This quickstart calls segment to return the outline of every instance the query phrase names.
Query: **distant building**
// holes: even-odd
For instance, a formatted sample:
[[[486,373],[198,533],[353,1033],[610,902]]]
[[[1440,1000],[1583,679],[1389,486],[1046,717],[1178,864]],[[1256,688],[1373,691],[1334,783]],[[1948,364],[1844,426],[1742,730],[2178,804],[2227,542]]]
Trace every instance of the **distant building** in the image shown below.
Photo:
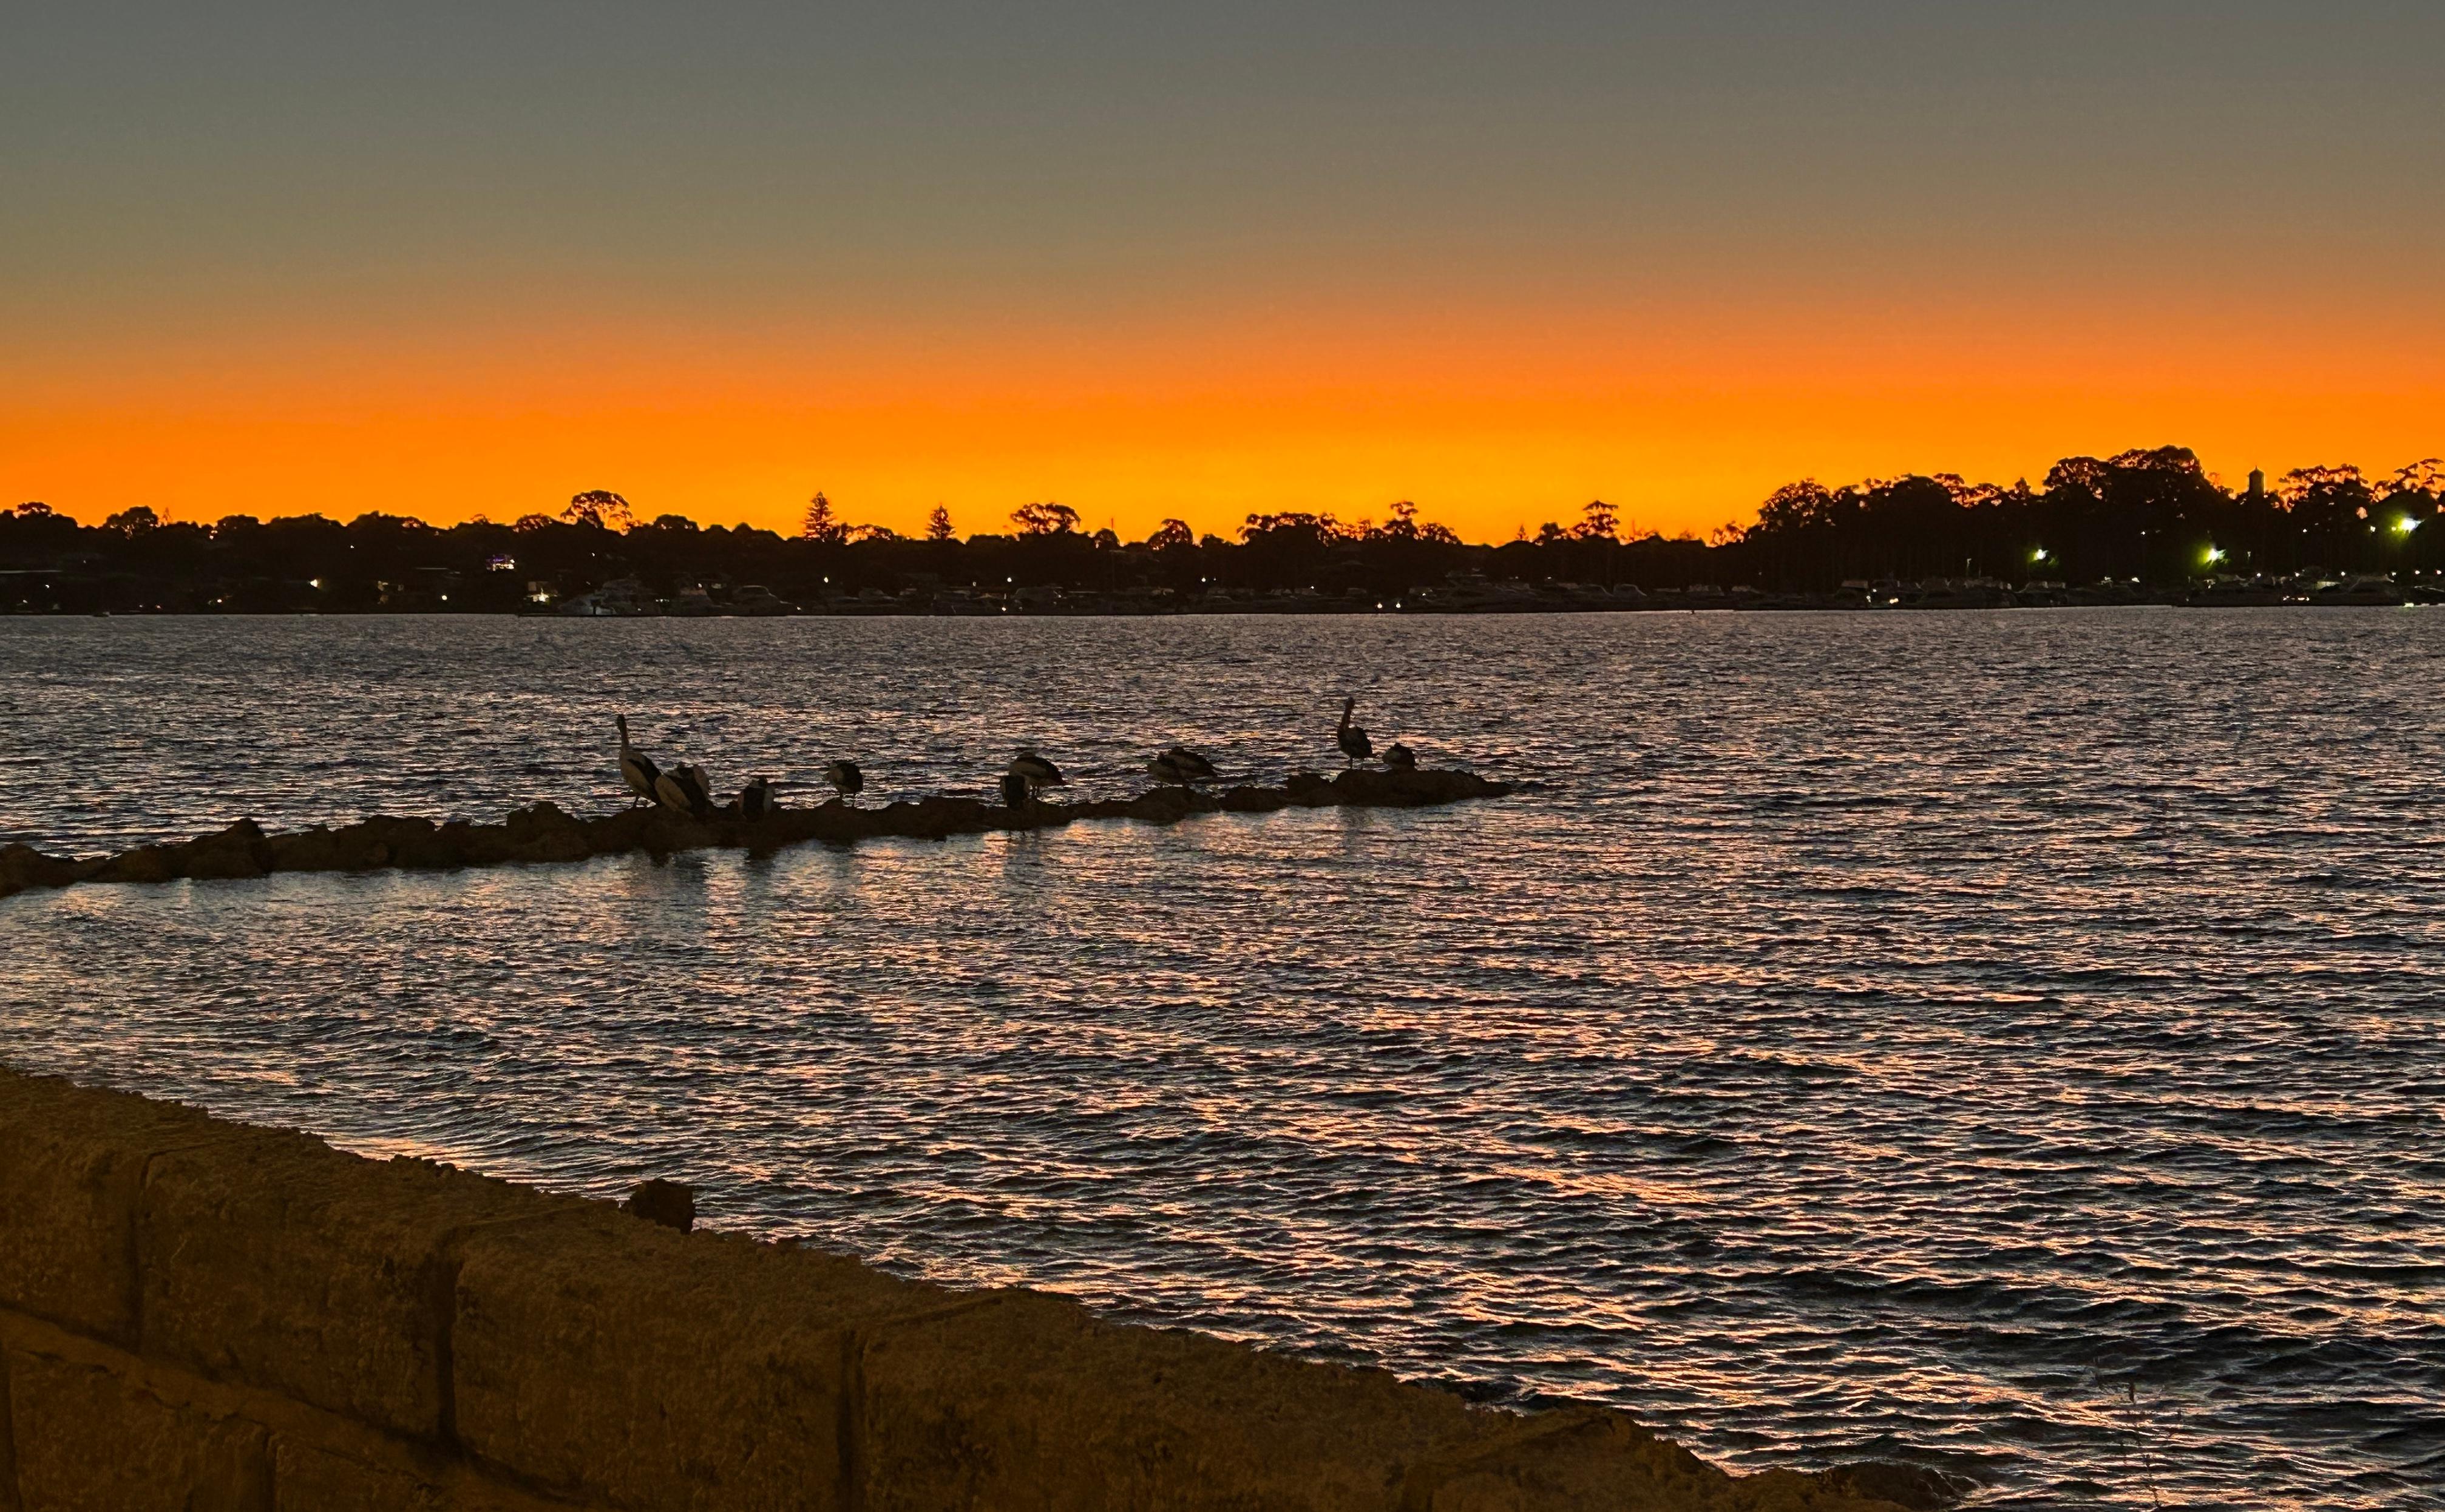
[[[2253,505],[2263,504],[2266,498],[2265,476],[2263,470],[2253,468],[2248,476],[2247,501]]]

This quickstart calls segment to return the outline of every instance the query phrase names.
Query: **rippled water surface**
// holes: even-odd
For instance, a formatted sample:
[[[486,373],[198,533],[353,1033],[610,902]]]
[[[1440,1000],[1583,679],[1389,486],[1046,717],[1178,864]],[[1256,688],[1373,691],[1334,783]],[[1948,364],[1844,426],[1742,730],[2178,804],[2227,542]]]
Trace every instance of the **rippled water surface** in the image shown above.
[[[1990,1504],[2445,1506],[2445,612],[2342,610],[1232,621],[0,620],[0,835],[88,852],[253,817],[281,826],[383,812],[484,817],[532,798],[610,806],[613,711],[655,752],[696,754],[729,786],[756,772],[808,784],[834,754],[865,763],[869,800],[983,788],[1022,737],[1055,755],[1091,793],[1136,788],[1143,756],[1176,737],[1204,745],[1232,775],[1327,763],[1337,694],[1359,691],[1376,736],[1534,785],[1512,799],[1421,812],[1324,811],[650,863],[67,890],[0,901],[0,1058],[570,1189],[611,1195],[646,1173],[698,1182],[711,1219],[960,1282],[1028,1281],[1103,1308],[1448,1381],[1490,1400],[1604,1399],[1744,1466],[1895,1454],[1972,1473]]]

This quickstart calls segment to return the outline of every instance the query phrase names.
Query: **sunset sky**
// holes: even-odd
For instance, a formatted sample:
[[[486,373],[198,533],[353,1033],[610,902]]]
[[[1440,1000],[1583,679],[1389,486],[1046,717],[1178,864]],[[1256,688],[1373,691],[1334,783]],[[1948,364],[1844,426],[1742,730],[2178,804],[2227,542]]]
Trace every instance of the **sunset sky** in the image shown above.
[[[1627,519],[1672,532],[1745,518],[1778,482],[1944,470],[2009,482],[2065,454],[2185,442],[2223,475],[2343,459],[2384,470],[2445,449],[2445,11],[2437,4],[1729,3],[1622,5],[107,5],[22,7],[0,40],[0,505],[36,497],[87,520],[141,502],[177,518],[378,509],[443,520],[555,511],[578,489],[618,489],[641,512],[790,528],[818,487],[850,518],[913,531],[939,500],[965,532],[997,528],[1017,503],[1054,498],[1135,537],[1167,514],[1224,532],[1254,509],[1378,516],[1397,497],[1479,539],[1610,499]]]

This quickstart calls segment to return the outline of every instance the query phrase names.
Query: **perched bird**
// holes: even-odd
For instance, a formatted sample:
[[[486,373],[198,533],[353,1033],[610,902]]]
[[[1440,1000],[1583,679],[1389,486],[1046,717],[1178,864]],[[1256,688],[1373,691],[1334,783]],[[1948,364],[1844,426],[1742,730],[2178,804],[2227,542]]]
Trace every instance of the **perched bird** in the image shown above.
[[[862,772],[854,762],[845,759],[838,759],[830,763],[825,770],[825,778],[835,790],[845,803],[862,792],[864,781]]]
[[[1203,755],[1183,745],[1176,744],[1164,754],[1165,757],[1185,773],[1189,781],[1213,779],[1218,775],[1217,770],[1212,762]]]
[[[1026,779],[1014,772],[1003,775],[999,781],[999,796],[1002,807],[1012,810],[1018,810],[1026,807],[1030,800],[1030,790]]]
[[[1189,786],[1197,775],[1170,751],[1154,756],[1148,763],[1148,770],[1161,784]]]
[[[656,781],[660,775],[656,765],[631,744],[625,714],[615,717],[620,739],[619,768],[624,782],[641,803],[649,803],[657,800]]]
[[[1066,785],[1066,779],[1056,765],[1040,756],[1032,748],[1022,748],[1017,753],[1008,769],[1008,774],[1023,779],[1031,795],[1041,789]]]
[[[654,785],[656,798],[665,808],[699,818],[709,816],[712,806],[701,768],[689,764],[682,764],[660,773]]]
[[[1336,732],[1336,744],[1352,764],[1367,761],[1373,756],[1372,743],[1366,731],[1353,722],[1355,700],[1353,697],[1345,699],[1345,705]]]
[[[1383,757],[1388,768],[1408,771],[1415,770],[1417,762],[1415,753],[1405,744],[1396,741],[1386,749]]]
[[[737,811],[742,819],[758,820],[771,816],[778,808],[769,778],[758,776],[754,778],[740,791],[737,802]]]

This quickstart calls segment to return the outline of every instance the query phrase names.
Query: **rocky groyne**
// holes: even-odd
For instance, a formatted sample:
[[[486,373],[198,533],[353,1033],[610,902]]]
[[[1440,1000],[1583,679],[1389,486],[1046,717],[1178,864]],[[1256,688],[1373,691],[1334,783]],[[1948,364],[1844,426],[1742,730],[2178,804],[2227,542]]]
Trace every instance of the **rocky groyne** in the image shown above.
[[[822,1247],[683,1230],[685,1217],[544,1193],[420,1159],[361,1159],[301,1133],[230,1124],[183,1107],[0,1070],[0,1507],[12,1512],[940,1512],[1172,1509],[1190,1512],[1890,1512],[1932,1504],[1929,1477],[1893,1465],[1732,1477],[1614,1410],[1586,1406],[1519,1415],[1374,1371],[1306,1362],[1178,1330],[1115,1325],[1059,1297],[1015,1288],[965,1292],[885,1274]]]
[[[1507,794],[1513,786],[1462,771],[1351,769],[1331,776],[1295,772],[1282,786],[1235,786],[1214,793],[1162,786],[1129,798],[1075,803],[1034,802],[1017,808],[961,796],[937,796],[865,809],[834,801],[810,809],[783,809],[760,818],[696,818],[663,808],[639,808],[588,818],[571,815],[547,800],[513,812],[499,825],[377,815],[347,826],[269,833],[249,819],[180,844],[142,846],[110,856],[81,859],[55,855],[20,844],[0,848],[0,898],[29,888],[95,884],[256,878],[277,872],[431,869],[583,861],[597,856],[639,852],[659,856],[717,847],[762,853],[807,843],[848,844],[883,837],[939,839],[988,831],[1053,828],[1083,820],[1120,819],[1168,825],[1205,812],[1265,812],[1291,807],[1424,807]]]

